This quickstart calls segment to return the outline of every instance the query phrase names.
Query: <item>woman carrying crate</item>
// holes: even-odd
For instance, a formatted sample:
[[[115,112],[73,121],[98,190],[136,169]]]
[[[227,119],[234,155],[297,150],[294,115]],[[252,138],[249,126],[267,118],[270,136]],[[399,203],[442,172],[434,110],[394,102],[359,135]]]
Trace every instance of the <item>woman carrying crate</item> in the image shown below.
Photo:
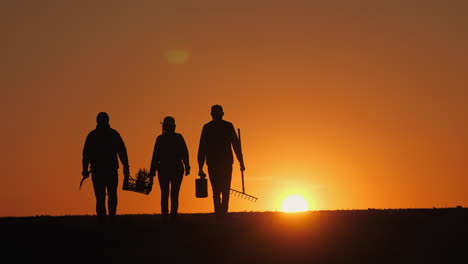
[[[170,196],[171,203],[170,218],[171,222],[175,222],[177,217],[179,192],[184,173],[187,177],[190,173],[189,153],[184,139],[182,135],[174,131],[176,127],[174,117],[168,116],[164,118],[162,125],[162,134],[157,137],[154,147],[150,169],[150,176],[154,177],[158,170],[158,178],[161,191],[161,211],[163,223],[167,223],[169,214],[169,194]]]

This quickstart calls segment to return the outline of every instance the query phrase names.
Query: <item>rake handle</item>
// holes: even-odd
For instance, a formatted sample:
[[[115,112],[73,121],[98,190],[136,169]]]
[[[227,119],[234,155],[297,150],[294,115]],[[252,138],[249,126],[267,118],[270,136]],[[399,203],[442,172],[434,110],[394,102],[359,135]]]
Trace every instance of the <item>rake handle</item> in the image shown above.
[[[244,173],[242,169],[241,171],[242,187],[242,192],[245,193],[244,178]],[[238,132],[239,146],[242,154],[241,136],[240,129],[240,128],[238,128]]]
[[[244,175],[243,171],[241,171],[242,183],[242,192],[245,193],[244,180]]]

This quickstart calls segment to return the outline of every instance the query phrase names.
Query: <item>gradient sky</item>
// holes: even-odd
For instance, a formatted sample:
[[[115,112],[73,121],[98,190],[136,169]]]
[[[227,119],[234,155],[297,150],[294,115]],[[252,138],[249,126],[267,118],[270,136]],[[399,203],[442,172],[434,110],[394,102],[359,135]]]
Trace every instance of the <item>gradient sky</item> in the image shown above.
[[[282,199],[291,194],[304,195],[313,210],[380,208],[407,208],[468,206],[468,152],[468,2],[426,0],[356,1],[99,1],[6,0],[0,3],[0,68],[2,143],[0,150],[3,179],[0,189],[0,216],[63,215],[94,214],[94,197],[89,179],[79,191],[82,149],[86,136],[95,126],[95,117],[101,110],[109,113],[111,126],[121,133],[127,147],[132,175],[140,168],[148,168],[155,139],[161,132],[161,122],[166,115],[175,116],[178,132],[184,136],[189,148],[192,174],[183,179],[180,196],[180,213],[212,212],[212,199],[195,199],[194,182],[198,170],[196,156],[202,126],[211,119],[209,112],[212,104],[223,104],[226,119],[241,129],[246,168],[245,181],[247,193],[260,197],[256,204],[235,197],[231,199],[231,211],[272,211],[280,209]],[[121,190],[120,180],[118,214],[160,213],[158,185],[149,196]],[[232,188],[241,189],[239,165],[235,162]]]

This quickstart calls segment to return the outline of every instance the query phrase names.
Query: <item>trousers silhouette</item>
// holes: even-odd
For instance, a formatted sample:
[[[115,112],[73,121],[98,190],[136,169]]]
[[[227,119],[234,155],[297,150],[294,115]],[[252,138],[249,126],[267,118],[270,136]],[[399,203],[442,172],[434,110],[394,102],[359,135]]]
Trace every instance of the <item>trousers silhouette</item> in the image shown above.
[[[218,219],[222,220],[228,211],[229,204],[231,183],[232,171],[232,165],[228,164],[227,165],[209,166],[208,168],[209,178],[211,183],[213,196],[214,209],[215,215]]]
[[[158,178],[161,192],[161,212],[164,218],[168,215],[169,211],[169,207],[168,205],[170,196],[171,208],[170,212],[172,218],[175,218],[178,211],[179,203],[178,199],[179,197],[179,193],[183,177],[183,173],[184,173],[183,169],[179,170],[173,170],[165,171],[164,169],[160,169],[158,174]]]
[[[106,191],[108,196],[108,214],[111,221],[113,220],[116,215],[117,203],[118,203],[117,196],[118,178],[118,174],[117,170],[106,170],[102,171],[97,171],[93,172],[92,176],[92,180],[94,189],[94,193],[96,198],[96,213],[98,217],[98,222],[103,223],[106,219],[107,212],[106,211]]]

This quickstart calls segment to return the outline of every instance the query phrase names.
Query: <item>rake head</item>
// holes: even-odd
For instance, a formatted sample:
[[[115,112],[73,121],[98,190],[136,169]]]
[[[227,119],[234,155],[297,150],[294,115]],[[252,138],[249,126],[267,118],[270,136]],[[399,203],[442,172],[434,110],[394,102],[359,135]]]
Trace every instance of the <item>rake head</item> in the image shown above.
[[[231,192],[234,196],[243,198],[244,199],[251,201],[256,202],[256,201],[258,198],[254,196],[248,194],[244,192],[239,191],[234,189],[231,189]]]
[[[244,176],[244,169],[241,169],[242,190],[242,192],[234,189],[231,189],[232,194],[235,196],[240,197],[247,200],[255,202],[258,198],[249,194],[245,193]],[[238,129],[238,133],[239,145],[241,145],[241,142],[240,129]]]

